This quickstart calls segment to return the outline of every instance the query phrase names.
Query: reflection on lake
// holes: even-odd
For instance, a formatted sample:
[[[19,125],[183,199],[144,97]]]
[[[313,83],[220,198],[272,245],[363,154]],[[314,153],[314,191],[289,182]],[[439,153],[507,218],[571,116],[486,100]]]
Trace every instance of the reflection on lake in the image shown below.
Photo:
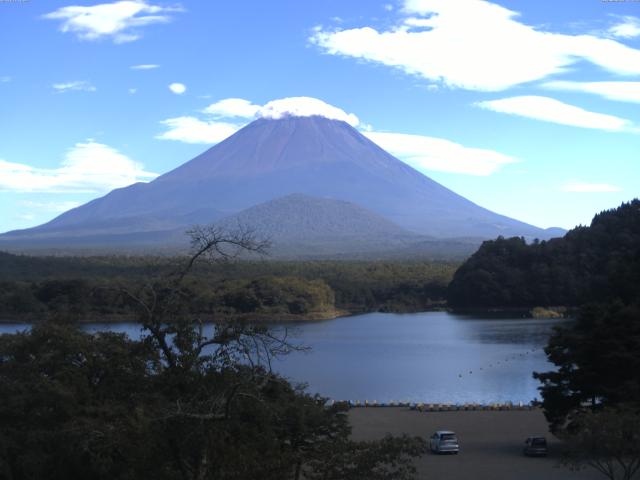
[[[565,322],[552,319],[496,319],[457,315],[444,312],[427,312],[412,314],[373,313],[321,322],[288,324],[289,333],[295,342],[310,346],[312,350],[307,353],[295,353],[274,362],[274,369],[293,380],[308,382],[309,390],[334,399],[358,400],[430,402],[446,403],[520,401],[526,403],[539,396],[532,372],[552,369],[543,351],[553,326]],[[132,338],[140,335],[140,327],[136,324],[92,324],[85,327],[90,331],[106,329],[128,333]],[[25,326],[0,324],[0,332],[17,331]]]

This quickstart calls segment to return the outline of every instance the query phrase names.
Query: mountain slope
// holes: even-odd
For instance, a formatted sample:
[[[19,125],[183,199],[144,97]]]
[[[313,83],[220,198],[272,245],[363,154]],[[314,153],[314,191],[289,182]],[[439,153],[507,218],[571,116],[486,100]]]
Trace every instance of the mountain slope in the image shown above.
[[[271,255],[279,257],[321,257],[325,255],[345,255],[352,256],[357,253],[368,252],[385,252],[391,250],[398,250],[425,238],[403,229],[380,215],[352,203],[340,200],[319,198],[301,194],[292,194],[254,206],[216,222],[219,226],[231,230],[240,225],[253,229],[260,238],[268,238],[272,242]]]
[[[292,194],[249,208],[216,223],[221,226],[231,228],[238,224],[245,225],[270,238],[274,241],[298,241],[321,240],[327,238],[359,238],[383,241],[397,237],[418,237],[381,216],[352,203],[340,200],[318,198],[302,194]]]
[[[408,166],[379,147],[345,122],[319,117],[290,117],[278,119],[258,119],[194,159],[146,184],[139,183],[117,190],[63,214],[46,224],[30,229],[11,232],[0,237],[3,243],[21,241],[24,245],[35,240],[45,244],[47,238],[80,242],[83,237],[100,238],[107,244],[111,238],[141,234],[152,241],[153,233],[185,228],[195,223],[208,223],[278,197],[294,193],[347,201],[383,216],[407,230],[436,237],[492,237],[517,235],[545,238],[549,236],[544,230],[492,212],[469,201]],[[158,235],[158,242],[163,242],[163,235]]]

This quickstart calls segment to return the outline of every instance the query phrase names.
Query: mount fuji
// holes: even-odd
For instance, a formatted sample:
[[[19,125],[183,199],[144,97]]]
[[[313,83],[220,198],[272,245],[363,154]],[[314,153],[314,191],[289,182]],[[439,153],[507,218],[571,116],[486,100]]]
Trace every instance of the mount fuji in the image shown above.
[[[58,247],[123,247],[142,245],[163,247],[184,242],[183,231],[195,224],[229,221],[229,217],[252,218],[260,217],[260,226],[283,222],[282,205],[286,205],[287,218],[298,218],[298,223],[289,222],[286,230],[278,230],[282,242],[290,243],[305,236],[309,225],[317,227],[316,217],[321,211],[327,226],[335,216],[337,225],[349,225],[348,238],[367,237],[382,245],[390,237],[417,240],[462,237],[480,239],[502,235],[544,239],[562,232],[557,229],[545,230],[485,209],[448,189],[394,157],[359,132],[347,122],[318,115],[286,115],[276,118],[259,118],[195,158],[148,183],[138,183],[112,191],[106,195],[64,213],[47,223],[33,228],[13,231],[0,235],[0,248]],[[308,207],[303,214],[290,215],[297,205]],[[242,213],[267,202],[268,206],[250,214]],[[337,232],[328,225],[324,231],[335,236]],[[283,197],[289,197],[288,201],[272,202]]]

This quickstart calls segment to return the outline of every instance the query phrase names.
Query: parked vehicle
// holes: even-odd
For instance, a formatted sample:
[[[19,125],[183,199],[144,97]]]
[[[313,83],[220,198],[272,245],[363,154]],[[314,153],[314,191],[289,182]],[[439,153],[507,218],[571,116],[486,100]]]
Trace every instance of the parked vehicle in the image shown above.
[[[541,436],[531,436],[526,439],[524,444],[523,453],[528,456],[546,456],[548,453],[547,442],[545,437]]]
[[[459,442],[455,433],[451,431],[436,431],[430,438],[430,448],[433,453],[448,453],[459,454]]]

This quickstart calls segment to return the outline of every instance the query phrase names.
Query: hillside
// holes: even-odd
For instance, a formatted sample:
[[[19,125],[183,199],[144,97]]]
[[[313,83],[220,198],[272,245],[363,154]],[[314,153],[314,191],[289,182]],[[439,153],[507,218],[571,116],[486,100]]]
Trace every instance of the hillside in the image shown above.
[[[597,214],[588,227],[580,226],[567,233],[564,237],[528,244],[521,238],[501,238],[485,242],[457,271],[449,287],[448,298],[449,304],[455,307],[523,307],[558,305],[575,306],[588,302],[613,300],[617,298],[627,303],[640,300],[640,200],[636,199],[617,208]]]

